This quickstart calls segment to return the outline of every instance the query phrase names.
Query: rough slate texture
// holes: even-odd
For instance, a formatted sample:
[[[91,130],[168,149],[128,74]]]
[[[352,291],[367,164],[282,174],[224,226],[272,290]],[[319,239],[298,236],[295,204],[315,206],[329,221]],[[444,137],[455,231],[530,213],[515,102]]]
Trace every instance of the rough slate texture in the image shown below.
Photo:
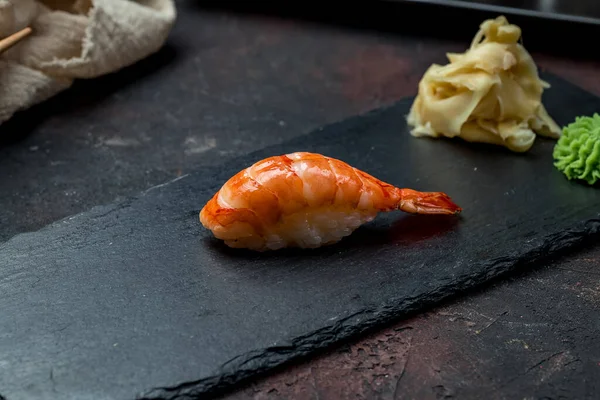
[[[528,155],[513,155],[499,148],[477,147],[449,141],[410,140],[403,126],[410,99],[393,107],[355,118],[216,168],[208,168],[147,192],[138,198],[69,218],[35,233],[19,235],[0,247],[0,300],[3,312],[0,316],[0,388],[8,400],[31,398],[131,398],[144,393],[146,398],[179,398],[220,388],[238,380],[427,305],[517,267],[523,269],[546,253],[568,248],[600,229],[597,207],[600,192],[565,180],[551,165],[552,142],[541,140]],[[197,210],[230,175],[251,162],[268,155],[297,150],[317,151],[343,159],[394,184],[425,190],[444,190],[466,209],[461,219],[417,217],[386,214],[339,245],[310,252],[295,251],[258,255],[227,250],[198,226]],[[600,105],[598,99],[562,81],[552,80],[555,96],[546,100],[550,111],[562,125],[575,117],[565,105],[573,105],[579,114],[590,113]]]

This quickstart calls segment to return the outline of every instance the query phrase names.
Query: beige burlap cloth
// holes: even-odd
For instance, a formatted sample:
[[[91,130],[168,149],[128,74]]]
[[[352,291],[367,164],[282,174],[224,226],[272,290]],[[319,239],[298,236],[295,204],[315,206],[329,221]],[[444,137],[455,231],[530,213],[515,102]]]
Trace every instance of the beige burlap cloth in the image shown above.
[[[25,109],[43,101],[68,88],[75,79],[92,78],[119,70],[140,60],[157,51],[164,43],[175,21],[176,12],[173,0],[0,0],[0,39],[28,26],[33,29],[33,33],[17,45],[0,55],[0,124],[8,119],[17,111]]]

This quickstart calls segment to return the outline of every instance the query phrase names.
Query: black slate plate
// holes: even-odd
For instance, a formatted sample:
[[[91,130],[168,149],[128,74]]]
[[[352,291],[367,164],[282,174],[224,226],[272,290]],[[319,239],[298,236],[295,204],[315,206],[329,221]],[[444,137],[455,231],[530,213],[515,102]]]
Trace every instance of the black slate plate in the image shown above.
[[[0,392],[7,400],[36,399],[71,399],[192,398],[230,385],[243,378],[418,309],[516,268],[528,268],[530,263],[600,232],[600,191],[566,180],[551,164],[552,141],[539,140],[531,152],[520,156],[497,147],[475,146],[456,141],[414,139],[408,136],[404,120],[412,99],[405,99],[393,106],[335,124],[289,142],[262,150],[226,165],[205,169],[148,191],[124,203],[100,207],[56,223],[37,232],[19,235],[0,246]],[[400,213],[383,215],[338,245],[313,251],[286,251],[260,255],[226,249],[198,224],[198,210],[231,174],[265,156],[300,150],[316,151],[342,159],[393,184],[423,190],[447,191],[465,209],[461,219],[411,216]],[[600,110],[599,99],[559,79],[546,77],[553,84],[545,103],[560,124],[568,123],[576,116]]]

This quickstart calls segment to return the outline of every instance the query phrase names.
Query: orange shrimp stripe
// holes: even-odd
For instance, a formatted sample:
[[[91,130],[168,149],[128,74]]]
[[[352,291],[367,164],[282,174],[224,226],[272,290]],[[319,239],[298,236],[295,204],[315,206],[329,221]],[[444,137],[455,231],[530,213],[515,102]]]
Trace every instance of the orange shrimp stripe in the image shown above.
[[[206,227],[213,227],[217,224],[227,226],[235,222],[249,223],[257,232],[263,231],[262,227],[276,223],[284,215],[290,215],[303,209],[327,206],[355,209],[360,206],[385,211],[397,208],[401,197],[401,190],[339,160],[318,154],[305,152],[298,152],[285,155],[275,156],[264,159],[241,171],[228,180],[201,211],[201,220]],[[361,199],[364,194],[369,201],[361,204]],[[223,206],[219,199],[225,200],[228,206]]]

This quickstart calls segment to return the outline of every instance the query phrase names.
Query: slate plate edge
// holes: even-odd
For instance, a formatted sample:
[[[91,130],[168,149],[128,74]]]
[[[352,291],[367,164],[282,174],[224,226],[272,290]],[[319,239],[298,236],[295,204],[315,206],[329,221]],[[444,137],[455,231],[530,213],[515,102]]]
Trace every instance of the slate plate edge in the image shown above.
[[[466,279],[459,277],[439,287],[436,291],[424,293],[419,296],[403,300],[399,303],[391,302],[376,308],[365,309],[339,320],[335,323],[303,336],[292,339],[288,345],[282,345],[260,349],[236,357],[225,363],[215,375],[195,381],[184,382],[173,386],[155,388],[137,398],[139,400],[193,400],[221,394],[233,387],[297,359],[308,356],[337,343],[356,337],[366,331],[389,324],[392,320],[398,320],[419,309],[437,304],[453,296],[457,292],[470,291],[493,280],[527,268],[532,269],[588,242],[600,239],[600,213],[598,217],[578,224],[575,228],[546,236],[539,240],[540,244],[533,246],[527,251],[518,256],[514,254],[478,263],[484,272]],[[361,322],[350,322],[363,318]]]

